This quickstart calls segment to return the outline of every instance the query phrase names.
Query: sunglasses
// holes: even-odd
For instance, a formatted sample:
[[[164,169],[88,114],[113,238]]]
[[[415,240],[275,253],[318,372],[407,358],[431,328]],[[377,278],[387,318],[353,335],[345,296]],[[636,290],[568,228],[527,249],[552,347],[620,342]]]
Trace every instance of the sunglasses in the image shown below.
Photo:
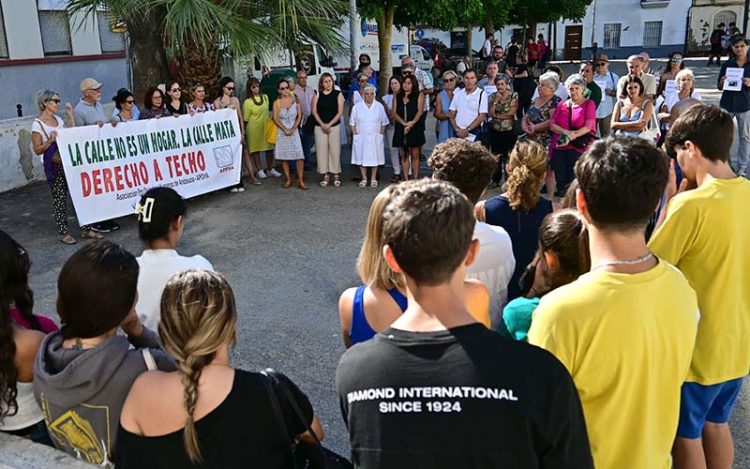
[[[173,92],[180,92],[181,90],[181,88],[174,88],[169,91]]]
[[[125,103],[128,104],[132,104],[130,105],[134,104],[134,100],[126,100]]]
[[[279,89],[280,91],[287,90],[290,88],[288,87],[280,87]]]
[[[54,99],[49,99],[48,102],[53,102],[57,104],[58,104],[62,101],[60,99],[56,99],[52,98]]]
[[[235,89],[233,85],[232,87],[227,86],[227,87],[224,88],[227,89],[229,91],[233,91]],[[256,86],[258,85],[254,85],[252,86]]]
[[[447,78],[443,80],[445,81],[443,82],[453,82],[456,80],[452,78]]]
[[[601,62],[596,65],[598,66],[603,66],[607,65],[607,62]]]
[[[670,62],[675,63],[680,63],[684,60],[682,59],[675,58],[670,60],[672,61]]]

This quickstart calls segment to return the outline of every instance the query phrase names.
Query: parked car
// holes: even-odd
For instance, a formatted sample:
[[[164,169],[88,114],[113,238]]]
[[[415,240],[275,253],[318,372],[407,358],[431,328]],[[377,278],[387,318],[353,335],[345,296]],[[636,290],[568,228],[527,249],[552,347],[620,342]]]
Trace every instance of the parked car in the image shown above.
[[[434,66],[441,73],[449,68],[446,55],[447,46],[438,39],[422,39],[415,42],[414,44],[418,45],[425,49],[433,60]]]
[[[449,64],[447,69],[455,70],[457,64],[461,62],[466,55],[466,49],[462,47],[458,48],[447,48],[445,52],[446,60]],[[472,68],[477,69],[481,66],[482,60],[478,51],[472,49],[471,56]]]

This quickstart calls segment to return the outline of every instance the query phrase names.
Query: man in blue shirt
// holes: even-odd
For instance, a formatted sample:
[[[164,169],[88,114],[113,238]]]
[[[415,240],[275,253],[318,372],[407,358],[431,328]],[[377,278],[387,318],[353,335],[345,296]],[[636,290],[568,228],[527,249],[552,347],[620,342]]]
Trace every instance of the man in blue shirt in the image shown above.
[[[717,84],[718,89],[723,91],[720,102],[721,107],[731,113],[737,122],[738,134],[738,145],[736,154],[732,155],[731,162],[732,167],[741,176],[746,177],[748,161],[750,154],[750,61],[748,57],[748,43],[746,38],[740,35],[736,35],[731,38],[731,47],[735,57],[729,59],[722,65]],[[741,91],[724,90],[727,76],[727,68],[740,68],[744,69],[741,87]]]

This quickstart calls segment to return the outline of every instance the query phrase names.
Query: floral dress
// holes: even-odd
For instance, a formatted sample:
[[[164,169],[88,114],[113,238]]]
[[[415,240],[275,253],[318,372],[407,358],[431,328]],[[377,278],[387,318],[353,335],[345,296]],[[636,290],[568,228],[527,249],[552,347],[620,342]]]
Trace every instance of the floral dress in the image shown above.
[[[562,100],[559,96],[553,94],[553,97],[541,106],[537,108],[533,101],[526,114],[532,124],[537,125],[541,124],[551,119],[552,114],[557,106]],[[530,139],[548,148],[550,144],[552,134],[550,130],[542,132],[537,132],[533,135],[529,135]]]

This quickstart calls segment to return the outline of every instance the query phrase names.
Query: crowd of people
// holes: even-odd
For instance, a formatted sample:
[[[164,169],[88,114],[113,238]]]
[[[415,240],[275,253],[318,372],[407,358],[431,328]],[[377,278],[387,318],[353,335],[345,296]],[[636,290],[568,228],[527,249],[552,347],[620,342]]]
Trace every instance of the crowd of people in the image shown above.
[[[118,90],[112,123],[233,108],[243,124],[243,158],[251,179],[284,176],[283,186],[305,188],[304,171],[314,145],[321,186],[340,186],[344,101],[351,99],[352,163],[360,167],[360,187],[378,187],[378,169],[390,154],[396,183],[381,190],[371,205],[357,265],[362,284],[344,291],[337,302],[344,348],[334,383],[350,439],[352,463],[364,468],[429,467],[667,468],[729,468],[734,456],[728,420],[750,365],[750,264],[750,221],[743,212],[750,190],[745,174],[750,148],[748,40],[732,36],[734,58],[724,63],[717,85],[722,89],[727,65],[745,68],[744,91],[723,90],[721,107],[702,104],[680,54],[672,54],[659,79],[650,73],[647,54],[629,56],[627,76],[610,73],[606,55],[580,65],[580,72],[566,78],[557,66],[545,66],[534,87],[533,68],[489,62],[481,79],[477,70],[447,71],[432,109],[433,82],[407,58],[379,99],[368,57],[363,57],[349,98],[324,73],[317,91],[307,89],[305,73],[277,82],[279,97],[272,103],[252,78],[243,104],[233,94],[235,81],[225,76],[220,97],[209,103],[201,86],[192,87],[193,101],[184,101],[179,83],[149,90],[139,111],[129,90]],[[138,257],[100,236],[113,222],[82,228],[82,237],[95,238],[67,259],[58,277],[56,306],[61,325],[34,313],[33,293],[29,287],[30,255],[20,243],[0,230],[0,430],[55,447],[94,464],[122,467],[293,467],[320,455],[324,431],[302,388],[278,371],[251,372],[231,367],[229,351],[238,338],[238,308],[229,282],[203,256],[183,257],[176,250],[186,224],[187,204],[172,188],[153,188],[143,194],[135,208],[143,253]],[[54,139],[59,126],[104,124],[100,83],[91,78],[81,82],[82,102],[65,108],[68,124],[58,117],[61,99],[53,90],[39,93],[40,115],[33,127],[34,151],[43,155],[61,241],[75,242],[65,222],[66,188]],[[427,161],[433,177],[421,178],[419,160],[425,140],[425,114],[434,112],[438,142]],[[482,200],[489,186],[503,184],[501,194]],[[735,135],[741,145],[734,159],[729,151]]]

